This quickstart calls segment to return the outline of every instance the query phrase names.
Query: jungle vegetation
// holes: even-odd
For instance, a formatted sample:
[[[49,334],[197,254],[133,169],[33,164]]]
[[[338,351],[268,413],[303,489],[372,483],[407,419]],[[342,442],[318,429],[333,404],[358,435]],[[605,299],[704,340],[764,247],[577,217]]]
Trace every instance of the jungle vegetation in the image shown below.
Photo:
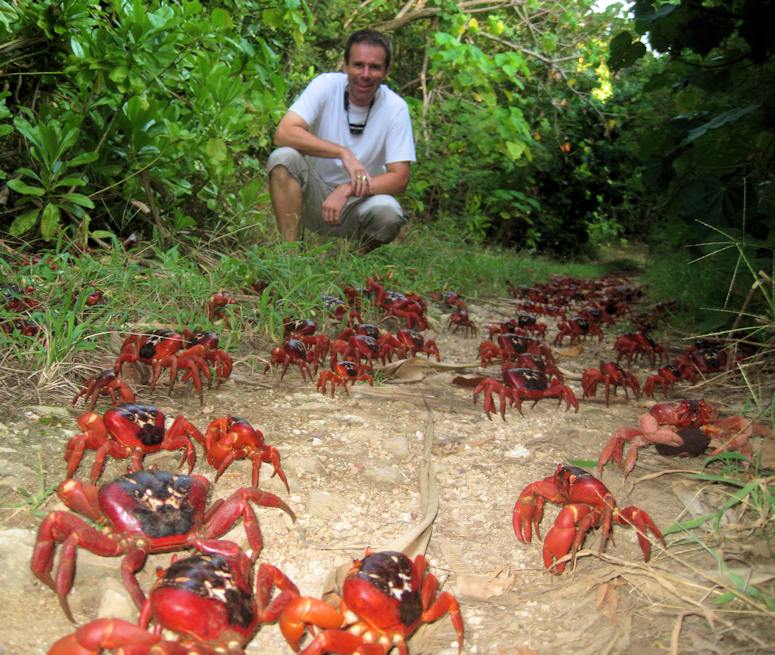
[[[275,241],[263,166],[272,146],[272,130],[292,99],[315,74],[338,67],[344,33],[366,26],[387,31],[395,43],[395,56],[389,82],[410,103],[420,158],[403,202],[414,224],[455,236],[459,243],[578,259],[594,257],[598,246],[636,241],[650,247],[654,289],[688,307],[742,308],[753,336],[771,322],[775,199],[775,88],[773,70],[775,3],[770,0],[639,0],[596,10],[594,0],[384,0],[359,4],[308,0],[169,0],[0,0],[0,226],[12,248],[82,251],[96,244],[119,243],[133,233],[162,248],[234,250]],[[710,330],[730,327],[736,314],[721,312],[706,325]]]

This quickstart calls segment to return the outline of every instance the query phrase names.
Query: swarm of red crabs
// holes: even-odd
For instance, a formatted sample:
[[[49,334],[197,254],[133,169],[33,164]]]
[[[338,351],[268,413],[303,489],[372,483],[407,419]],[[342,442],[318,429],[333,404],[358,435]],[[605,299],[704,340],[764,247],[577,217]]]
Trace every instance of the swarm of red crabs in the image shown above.
[[[156,406],[139,401],[123,375],[126,365],[141,364],[149,368],[152,392],[164,374],[169,390],[189,382],[203,404],[205,388],[230,378],[233,363],[214,332],[187,329],[138,332],[126,338],[113,367],[89,377],[72,400],[89,408],[77,420],[81,431],[69,440],[65,450],[66,478],[56,492],[69,511],[52,511],[40,525],[31,564],[34,575],[55,592],[66,615],[74,620],[68,601],[74,582],[79,549],[121,560],[117,567],[139,614],[136,623],[110,618],[92,620],[53,644],[52,655],[98,655],[105,650],[120,655],[241,653],[262,625],[277,622],[291,649],[305,653],[409,654],[407,642],[420,626],[449,616],[461,651],[465,634],[458,600],[440,587],[422,554],[412,559],[400,552],[371,552],[353,562],[336,603],[302,595],[292,580],[274,565],[260,561],[263,539],[255,507],[280,509],[295,520],[294,512],[276,495],[259,489],[261,467],[266,463],[290,493],[279,450],[265,440],[263,432],[232,412],[212,421],[203,432],[180,413],[170,423]],[[671,309],[667,306],[633,317],[630,306],[640,293],[621,280],[587,281],[556,277],[547,284],[510,288],[517,302],[513,314],[482,328],[489,338],[478,345],[481,367],[500,364],[501,377],[480,377],[474,386],[474,401],[481,395],[486,417],[515,408],[522,415],[524,402],[554,399],[567,410],[580,411],[577,397],[550,346],[597,347],[615,321],[629,316],[637,329],[616,338],[613,353],[581,374],[582,403],[603,389],[606,406],[621,390],[626,400],[640,397],[641,386],[630,367],[645,363],[659,369],[643,384],[643,394],[668,393],[679,380],[690,381],[735,364],[741,355],[705,342],[695,343],[673,359],[649,334]],[[666,544],[660,530],[646,510],[634,505],[620,507],[600,478],[608,460],[619,464],[626,476],[635,466],[639,447],[654,443],[661,452],[683,455],[734,450],[750,455],[750,436],[768,434],[766,427],[738,416],[724,417],[705,400],[657,404],[639,419],[639,426],[617,429],[599,457],[597,477],[577,467],[560,464],[552,475],[526,485],[515,503],[511,522],[518,541],[529,543],[540,526],[546,502],[562,506],[543,541],[543,563],[550,572],[560,575],[593,530],[600,529],[602,552],[616,525],[633,527],[645,560],[656,542]],[[335,295],[323,295],[318,318],[286,318],[281,341],[270,351],[265,371],[280,370],[278,383],[298,376],[325,395],[349,391],[357,381],[372,385],[379,365],[410,357],[441,359],[438,345],[429,335],[428,305],[419,294],[391,289],[376,277],[367,278],[363,290],[348,285]],[[442,305],[448,331],[470,337],[479,333],[465,300],[456,292],[444,291],[430,297]],[[230,329],[238,297],[224,289],[210,296],[209,319]],[[179,451],[187,474],[150,469],[145,459],[161,451]],[[143,588],[140,575],[150,554],[172,554],[152,585]],[[225,499],[209,499],[218,480],[247,474],[251,477]],[[109,460],[126,460],[128,473],[104,484],[99,482]],[[240,524],[249,552],[221,537]],[[12,300],[20,313],[34,309],[21,290],[13,289]],[[103,295],[83,291],[86,306],[99,305]],[[92,460],[87,481],[75,479],[84,460]],[[212,478],[192,474],[198,460]],[[112,406],[102,413],[93,410],[103,399]],[[268,287],[255,282],[252,291],[263,295]]]

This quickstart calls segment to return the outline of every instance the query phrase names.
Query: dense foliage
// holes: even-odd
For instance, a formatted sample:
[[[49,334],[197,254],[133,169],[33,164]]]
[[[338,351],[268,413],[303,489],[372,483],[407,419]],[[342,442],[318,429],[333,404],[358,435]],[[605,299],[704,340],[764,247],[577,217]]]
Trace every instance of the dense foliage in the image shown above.
[[[560,2],[491,2],[369,3],[354,11],[348,2],[311,7],[298,0],[270,4],[223,0],[213,3],[74,0],[0,1],[1,65],[8,83],[0,101],[0,134],[4,148],[0,172],[6,180],[4,226],[15,236],[76,240],[140,231],[163,240],[196,234],[232,233],[251,227],[266,203],[263,163],[270,149],[272,128],[294,94],[317,72],[335,68],[341,58],[342,30],[374,25],[391,33],[397,46],[391,82],[409,101],[414,115],[420,158],[406,205],[416,220],[445,222],[456,234],[508,244],[572,253],[592,237],[614,237],[629,221],[617,208],[628,205],[637,188],[615,181],[630,178],[626,157],[613,137],[619,119],[594,94],[605,80],[606,29],[612,17],[590,13],[591,0],[580,2],[570,9]]]
[[[403,203],[415,222],[429,223],[465,241],[570,255],[589,252],[596,243],[648,236],[671,247],[721,239],[732,244],[712,272],[729,277],[739,262],[740,245],[754,272],[771,268],[775,195],[773,180],[773,74],[772,0],[635,1],[630,17],[617,5],[600,14],[590,0],[568,3],[557,0],[431,0],[427,2],[309,3],[302,0],[262,1],[0,0],[0,69],[6,84],[0,92],[0,201],[4,206],[0,226],[16,237],[68,245],[138,233],[165,245],[181,240],[208,244],[259,243],[274,238],[263,164],[270,151],[273,128],[295,94],[318,72],[337,68],[345,32],[369,25],[390,33],[396,50],[389,83],[409,101],[415,126],[419,160]],[[733,292],[744,296],[752,279],[733,284]],[[714,251],[708,245],[687,256],[698,257]]]

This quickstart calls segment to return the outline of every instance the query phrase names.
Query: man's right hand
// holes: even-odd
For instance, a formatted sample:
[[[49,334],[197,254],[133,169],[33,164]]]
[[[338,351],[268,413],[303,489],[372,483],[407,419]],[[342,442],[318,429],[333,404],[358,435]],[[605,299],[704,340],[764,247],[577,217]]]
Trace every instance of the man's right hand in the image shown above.
[[[324,201],[322,205],[322,217],[325,222],[330,225],[341,225],[341,213],[346,203],[349,196],[352,195],[352,189],[350,184],[346,183],[338,186],[334,190]]]

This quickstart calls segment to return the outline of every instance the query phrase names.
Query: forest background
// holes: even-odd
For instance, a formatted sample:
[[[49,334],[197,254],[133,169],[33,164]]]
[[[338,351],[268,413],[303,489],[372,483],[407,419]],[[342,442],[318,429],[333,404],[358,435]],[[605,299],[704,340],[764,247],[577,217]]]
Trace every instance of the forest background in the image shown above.
[[[598,246],[635,240],[651,244],[654,262],[669,262],[668,294],[708,330],[728,328],[735,317],[699,308],[744,306],[755,324],[757,311],[771,309],[775,203],[773,129],[773,2],[761,0],[614,3],[601,12],[592,0],[572,2],[520,0],[321,2],[298,0],[197,2],[2,0],[0,4],[0,208],[0,229],[34,248],[80,249],[137,234],[160,246],[217,247],[224,251],[274,240],[264,169],[274,127],[292,99],[314,75],[339,67],[344,34],[367,25],[385,31],[395,40],[395,59],[388,83],[408,101],[416,131],[419,160],[403,203],[415,226],[425,225],[471,246],[482,245],[575,258],[594,256]],[[744,301],[756,281],[771,291]],[[713,260],[690,269],[688,260]]]

